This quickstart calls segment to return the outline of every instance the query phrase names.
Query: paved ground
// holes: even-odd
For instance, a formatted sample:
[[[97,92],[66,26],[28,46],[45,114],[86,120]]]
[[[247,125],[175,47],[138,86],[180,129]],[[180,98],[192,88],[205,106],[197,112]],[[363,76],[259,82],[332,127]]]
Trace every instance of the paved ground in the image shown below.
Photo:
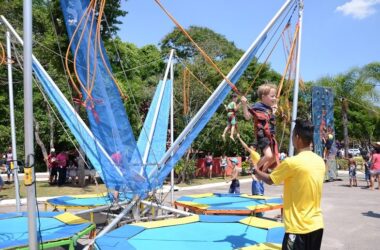
[[[380,223],[380,190],[376,189],[372,191],[364,188],[365,183],[360,174],[359,181],[359,187],[348,187],[347,177],[340,174],[343,181],[338,181],[325,183],[323,192],[322,207],[324,215],[325,229],[322,245],[322,249],[330,250],[337,249],[342,249],[346,250],[355,249],[365,250],[380,249],[379,245]],[[228,189],[228,184],[222,183],[213,184],[194,187],[183,188],[175,193],[175,198],[188,194],[195,194],[209,192],[226,192]],[[282,186],[266,186],[266,195],[271,196],[278,196],[282,194]],[[2,201],[0,208],[1,213],[14,211],[14,201],[11,203]],[[241,186],[242,193],[250,193],[250,188],[251,182],[248,180],[244,180]],[[278,212],[273,212],[265,214],[269,217],[275,216]],[[25,205],[21,209],[26,210]],[[41,211],[44,206],[40,206]],[[82,249],[79,245],[77,249]]]

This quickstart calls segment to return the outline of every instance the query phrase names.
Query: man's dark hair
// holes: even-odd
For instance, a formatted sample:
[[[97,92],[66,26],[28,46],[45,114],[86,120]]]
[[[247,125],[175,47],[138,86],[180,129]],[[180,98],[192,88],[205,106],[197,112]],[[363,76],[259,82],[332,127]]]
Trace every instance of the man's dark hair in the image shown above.
[[[305,144],[309,144],[313,142],[313,140],[314,126],[310,120],[300,119],[302,118],[297,118],[295,124],[296,122],[294,129],[294,134],[299,136]]]

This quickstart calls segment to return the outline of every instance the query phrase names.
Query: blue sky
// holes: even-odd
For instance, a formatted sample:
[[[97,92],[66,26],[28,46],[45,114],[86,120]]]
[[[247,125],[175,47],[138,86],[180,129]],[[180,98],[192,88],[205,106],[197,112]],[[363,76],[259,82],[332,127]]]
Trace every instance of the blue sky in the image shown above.
[[[380,0],[322,0],[316,1],[306,0],[305,5],[302,41],[301,68],[301,74],[304,80],[315,80],[322,76],[345,72],[354,66],[361,66],[374,61],[380,61]],[[207,27],[225,36],[228,40],[232,41],[241,49],[246,50],[271,18],[285,1],[279,0],[254,1],[250,0],[161,0],[162,3],[184,27],[194,25]],[[122,8],[130,13],[120,21],[124,22],[118,35],[124,40],[133,43],[140,47],[147,44],[158,44],[165,35],[172,31],[174,25],[153,0],[130,0],[122,2]],[[272,67],[279,72],[283,71],[285,64],[283,49],[280,45],[271,60]]]

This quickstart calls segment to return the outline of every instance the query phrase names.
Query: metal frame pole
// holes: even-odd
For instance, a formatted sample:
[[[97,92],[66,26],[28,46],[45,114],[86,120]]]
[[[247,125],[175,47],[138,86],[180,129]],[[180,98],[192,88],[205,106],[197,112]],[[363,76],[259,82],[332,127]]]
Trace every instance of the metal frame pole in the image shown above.
[[[302,30],[303,18],[303,11],[304,5],[303,0],[299,0],[299,29],[297,47],[297,53],[296,72],[294,88],[293,97],[292,111],[291,126],[290,131],[289,150],[288,155],[293,157],[294,153],[294,146],[292,141],[293,135],[293,130],[295,126],[295,120],[297,119],[298,105],[299,86],[300,74],[300,69],[301,47]]]
[[[151,128],[148,135],[148,143],[143,155],[143,164],[146,164],[148,159],[148,156],[150,149],[152,141],[153,135],[158,117],[159,109],[160,108],[156,108],[155,111]],[[157,104],[157,107],[159,107],[162,101],[163,97],[163,95],[168,77],[169,72],[172,59],[173,58],[174,50],[171,50],[170,55],[168,61],[168,63],[163,80],[162,86]]]
[[[170,142],[170,146],[172,146],[174,141],[174,96],[174,90],[173,92],[174,86],[174,65],[173,60],[172,58],[170,72],[171,83],[171,87],[170,108],[170,135],[171,139]],[[174,203],[174,168],[172,168],[171,173],[171,198],[171,205],[175,204]],[[174,54],[174,49],[172,51]]]
[[[29,248],[32,250],[37,250],[38,248],[36,217],[36,206],[37,206],[35,194],[35,184],[34,161],[34,146],[33,123],[33,100],[32,77],[32,0],[23,0],[23,17],[24,45],[23,49],[24,65],[24,70],[23,74],[24,80],[24,127],[25,149],[25,162],[26,166],[31,168],[32,185],[27,186],[27,200],[28,222],[29,244]]]
[[[96,238],[92,240],[91,241],[84,249],[86,250],[90,248],[95,242],[96,239],[104,235],[108,232],[125,216],[133,207],[136,203],[140,201],[140,197],[136,195],[133,199],[121,213],[109,224],[101,231],[97,234]]]
[[[13,81],[12,71],[11,48],[10,33],[8,30],[6,33],[7,55],[8,76],[9,94],[10,119],[11,125],[12,152],[13,171],[14,183],[15,187],[16,207],[16,211],[20,213],[20,195],[19,190],[18,167],[17,159],[16,140],[15,122],[14,113],[14,104]]]

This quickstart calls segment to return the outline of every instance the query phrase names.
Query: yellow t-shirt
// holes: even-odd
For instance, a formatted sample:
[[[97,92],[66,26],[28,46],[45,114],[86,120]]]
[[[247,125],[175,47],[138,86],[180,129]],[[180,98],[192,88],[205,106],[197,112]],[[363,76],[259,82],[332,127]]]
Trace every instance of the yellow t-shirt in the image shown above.
[[[322,188],[325,172],[325,164],[322,158],[311,151],[304,151],[295,156],[287,158],[269,175],[274,184],[280,184],[284,181],[284,205],[284,219],[285,229],[287,233],[304,234],[320,229],[324,227],[322,212],[320,207],[321,203]]]
[[[250,155],[251,161],[255,164],[257,164],[258,163],[260,159],[260,155],[257,151],[253,150],[250,151]]]

